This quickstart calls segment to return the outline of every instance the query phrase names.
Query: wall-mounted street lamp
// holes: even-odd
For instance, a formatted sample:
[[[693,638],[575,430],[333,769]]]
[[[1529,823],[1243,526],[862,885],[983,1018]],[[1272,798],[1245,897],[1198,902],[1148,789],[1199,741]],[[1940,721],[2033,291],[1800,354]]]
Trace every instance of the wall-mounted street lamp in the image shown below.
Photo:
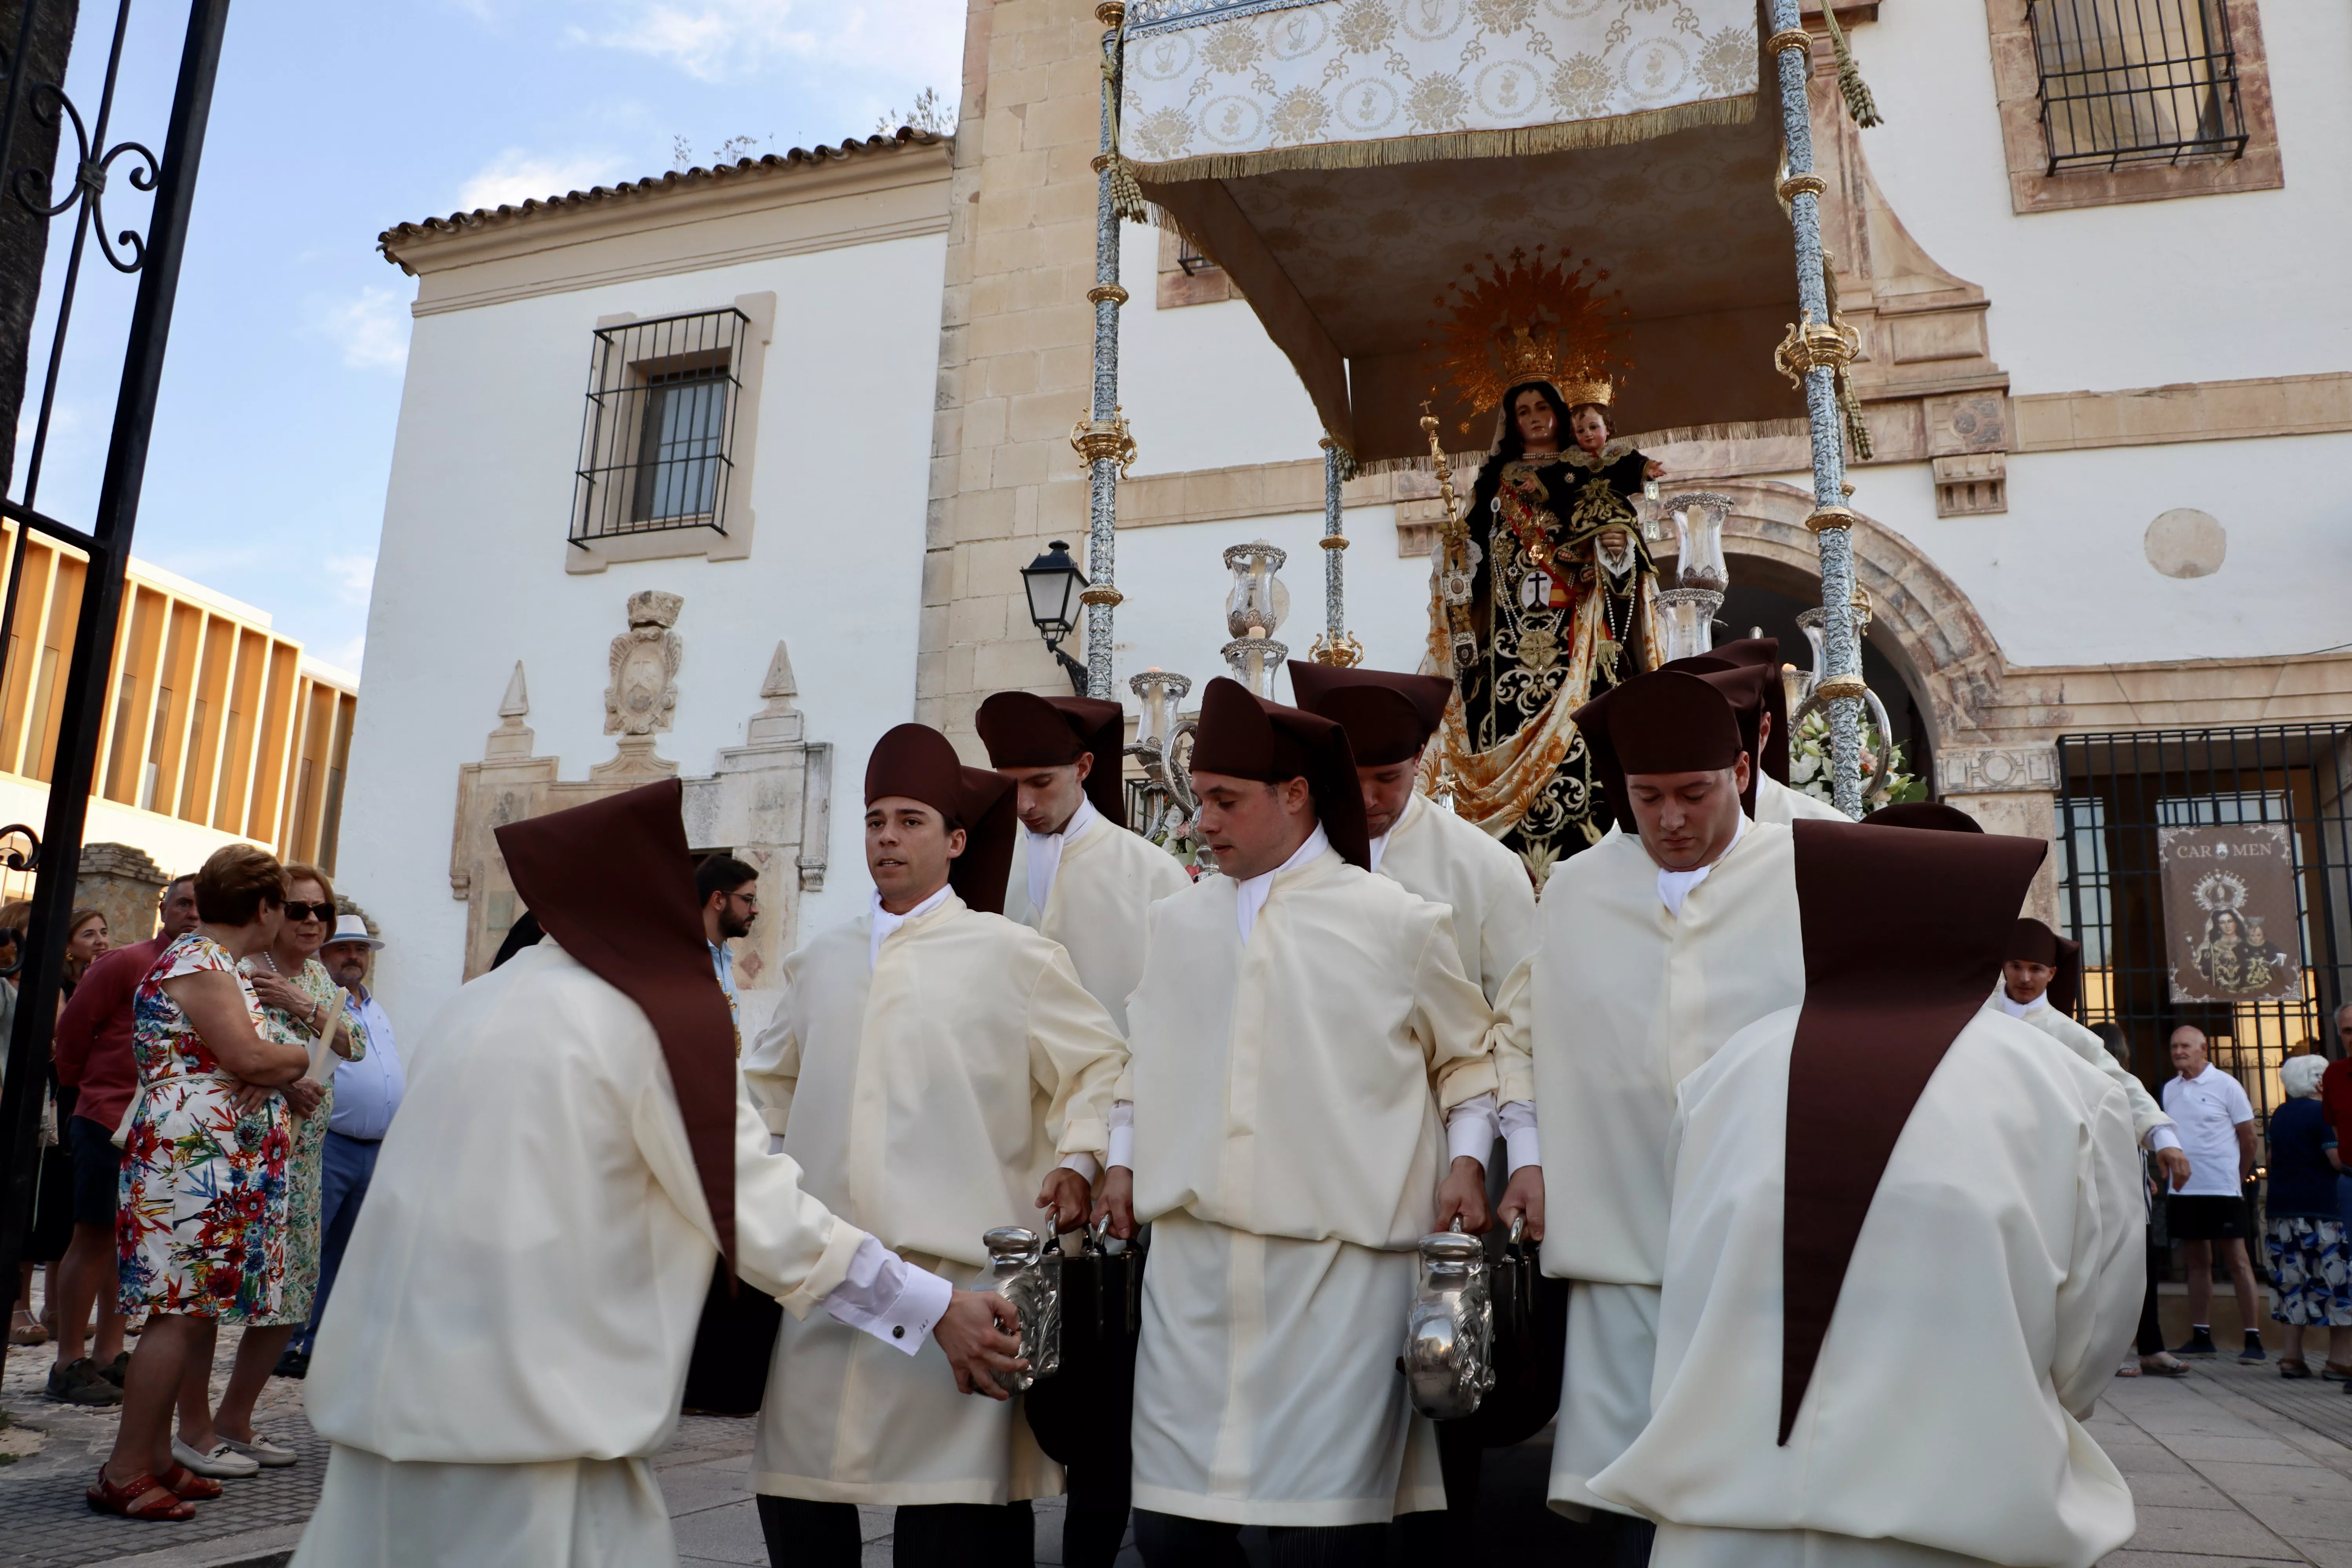
[[[1070,678],[1076,695],[1087,695],[1088,688],[1087,668],[1063,650],[1061,644],[1076,626],[1080,592],[1088,584],[1083,572],[1069,554],[1067,542],[1052,541],[1048,549],[1021,571],[1033,620],[1047,647]]]

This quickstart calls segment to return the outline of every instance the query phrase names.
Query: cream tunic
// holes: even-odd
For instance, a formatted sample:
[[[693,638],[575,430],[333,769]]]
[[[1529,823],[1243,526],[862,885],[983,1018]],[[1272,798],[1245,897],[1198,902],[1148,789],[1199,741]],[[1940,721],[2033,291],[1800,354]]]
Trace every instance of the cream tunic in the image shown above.
[[[1082,988],[1063,949],[1028,928],[970,908],[953,895],[886,935],[869,966],[871,915],[821,934],[786,960],[776,1016],[745,1058],[746,1080],[815,1194],[905,1257],[965,1285],[987,1264],[982,1233],[1000,1225],[1039,1226],[1034,1196],[1045,1174],[1066,1153],[1107,1152],[1107,1112],[1127,1054],[1101,1005]],[[1059,1471],[1037,1451],[1013,1404],[959,1394],[936,1342],[910,1358],[837,1321],[787,1322],[779,1338],[751,1468],[755,1490],[772,1495],[874,1504],[993,1503],[1059,1492]]]
[[[1759,773],[1757,778],[1753,818],[1759,822],[1770,822],[1785,826],[1800,819],[1816,819],[1846,822],[1853,821],[1832,805]]]
[[[548,940],[459,991],[410,1055],[406,1092],[327,1310],[304,1396],[313,1426],[337,1446],[298,1560],[310,1568],[462,1561],[488,1566],[669,1562],[667,1511],[644,1462],[675,1430],[689,1354],[718,1247],[659,1043],[642,1010]],[[768,1137],[746,1104],[738,1108],[736,1234],[740,1277],[802,1316],[842,1283],[864,1235],[803,1191],[794,1162],[766,1153]],[[570,1552],[573,1531],[603,1542],[597,1552]],[[464,1544],[461,1553],[435,1555],[439,1540]]]
[[[1190,885],[1190,877],[1177,858],[1106,818],[1097,816],[1084,833],[1066,842],[1042,911],[1029,899],[1029,834],[1017,835],[1004,910],[1005,917],[1039,931],[1066,949],[1081,984],[1108,1010],[1116,1027],[1125,1034],[1127,1000],[1142,974],[1146,909],[1151,903]]]
[[[1435,1190],[1446,1163],[1442,1110],[1496,1089],[1492,1010],[1463,971],[1448,911],[1326,853],[1275,876],[1245,943],[1239,933],[1234,880],[1213,876],[1152,906],[1145,975],[1130,1001],[1137,1217],[1157,1223],[1136,1381],[1134,1497],[1138,1508],[1243,1523],[1315,1525],[1370,1522],[1443,1504],[1431,1427],[1412,1419],[1394,1363],[1414,1282],[1414,1246],[1433,1222]]]
[[[1623,1450],[1645,1420],[1659,1281],[1662,1278],[1669,1199],[1665,1143],[1677,1084],[1748,1022],[1801,999],[1805,976],[1790,829],[1759,822],[1749,826],[1672,914],[1660,899],[1657,867],[1637,837],[1616,833],[1557,868],[1539,908],[1540,946],[1512,1011],[1528,1028],[1550,1223],[1542,1248],[1545,1273],[1574,1281],[1549,1498],[1569,1512],[1598,1506],[1583,1481]]]
[[[1536,950],[1537,904],[1523,862],[1496,838],[1416,792],[1389,833],[1376,869],[1419,897],[1451,908],[1454,936],[1464,969],[1499,1013],[1506,1005],[1503,987],[1522,961]]]
[[[2047,1000],[2017,1017],[2023,1022],[2067,1047],[2074,1055],[2101,1071],[2125,1092],[2130,1110],[2134,1135],[2138,1143],[2149,1148],[2179,1146],[2177,1134],[2158,1134],[2157,1129],[2172,1129],[2174,1122],[2137,1077],[2122,1065],[2095,1033],[2046,1004]],[[1985,1012],[2009,1016],[2002,1007],[2003,990],[1998,985],[1985,1005]]]
[[[1654,1562],[1661,1568],[1813,1562],[1862,1564],[1975,1561],[2036,1568],[2087,1568],[2134,1533],[2132,1499],[2122,1477],[2081,1426],[2135,1331],[2143,1288],[2143,1209],[2126,1096],[2106,1075],[1998,1014],[1973,1017],[1937,1068],[1902,1131],[1861,1231],[1827,1336],[1788,1446],[1780,1445],[1787,1079],[1799,1008],[1790,1007],[1743,1031],[1684,1085],[1671,1152],[1675,1199],[1649,1426],[1591,1488],[1608,1501],[1666,1521]],[[1815,1532],[1801,1555],[1797,1532]]]

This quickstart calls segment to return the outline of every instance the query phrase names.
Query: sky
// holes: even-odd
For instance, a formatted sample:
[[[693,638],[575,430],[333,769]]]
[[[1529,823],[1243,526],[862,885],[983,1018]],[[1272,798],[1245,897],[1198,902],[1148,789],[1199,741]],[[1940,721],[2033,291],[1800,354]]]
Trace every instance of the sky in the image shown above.
[[[657,174],[676,165],[680,139],[697,165],[739,137],[750,156],[864,136],[929,87],[951,108],[959,90],[964,0],[235,0],[207,134],[132,553],[257,607],[320,659],[358,672],[409,336],[415,282],[374,250],[377,234],[396,223]],[[93,243],[84,263],[37,502],[46,513],[87,528],[94,508],[135,279],[107,268]],[[184,0],[133,5],[109,144],[129,139],[161,149],[186,17]],[[67,92],[94,116],[116,5],[84,0]],[[117,161],[103,207],[108,231],[145,227],[147,201],[129,185],[130,157]],[[37,383],[69,229],[55,225],[34,369]],[[11,495],[21,495],[33,395]]]

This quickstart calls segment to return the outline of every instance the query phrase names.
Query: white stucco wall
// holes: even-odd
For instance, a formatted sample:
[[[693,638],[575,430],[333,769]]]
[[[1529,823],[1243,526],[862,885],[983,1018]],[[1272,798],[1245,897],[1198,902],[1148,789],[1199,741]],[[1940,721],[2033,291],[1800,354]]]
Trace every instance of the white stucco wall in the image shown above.
[[[2283,189],[2017,216],[2011,209],[1983,5],[1967,3],[1885,5],[1878,22],[1855,30],[1853,47],[1887,120],[1862,139],[1880,186],[1912,234],[1941,266],[1988,291],[1991,353],[2021,395],[2341,371],[2352,367],[2352,311],[2345,307],[2345,256],[2352,247],[2352,96],[2345,92],[2346,62],[2352,59],[2352,10],[2339,5],[2266,4],[2260,8],[2285,180]]]
[[[514,662],[525,663],[537,754],[559,756],[567,780],[614,754],[603,728],[608,647],[631,592],[656,588],[684,595],[679,705],[658,750],[691,776],[713,772],[719,748],[741,744],[776,641],[789,644],[810,740],[833,742],[835,794],[826,889],[803,897],[803,931],[838,921],[861,906],[866,893],[856,801],[864,759],[878,733],[911,713],[944,236],[889,241],[533,298],[419,318],[412,342],[368,629],[368,688],[353,742],[338,880],[382,922],[388,942],[376,983],[399,1026],[418,1028],[460,981],[466,907],[450,897],[448,866],[459,765],[478,760]],[[603,574],[567,574],[563,564],[593,322],[624,310],[646,317],[714,308],[766,289],[779,298],[758,423],[751,494],[757,526],[747,560],[683,558],[616,565]]]

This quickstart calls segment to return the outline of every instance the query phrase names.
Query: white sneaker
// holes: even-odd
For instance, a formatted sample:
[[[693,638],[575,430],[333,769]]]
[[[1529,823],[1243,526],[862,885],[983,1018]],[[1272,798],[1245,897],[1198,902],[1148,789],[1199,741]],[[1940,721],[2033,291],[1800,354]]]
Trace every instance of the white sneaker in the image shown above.
[[[209,1451],[199,1451],[175,1436],[173,1440],[171,1450],[174,1461],[198,1475],[213,1479],[243,1479],[254,1476],[261,1467],[256,1458],[236,1451],[234,1446],[224,1440],[218,1440]]]
[[[263,1468],[278,1468],[291,1466],[298,1462],[299,1455],[296,1451],[274,1442],[257,1431],[253,1442],[246,1443],[222,1436],[221,1444],[235,1454],[246,1457]]]

